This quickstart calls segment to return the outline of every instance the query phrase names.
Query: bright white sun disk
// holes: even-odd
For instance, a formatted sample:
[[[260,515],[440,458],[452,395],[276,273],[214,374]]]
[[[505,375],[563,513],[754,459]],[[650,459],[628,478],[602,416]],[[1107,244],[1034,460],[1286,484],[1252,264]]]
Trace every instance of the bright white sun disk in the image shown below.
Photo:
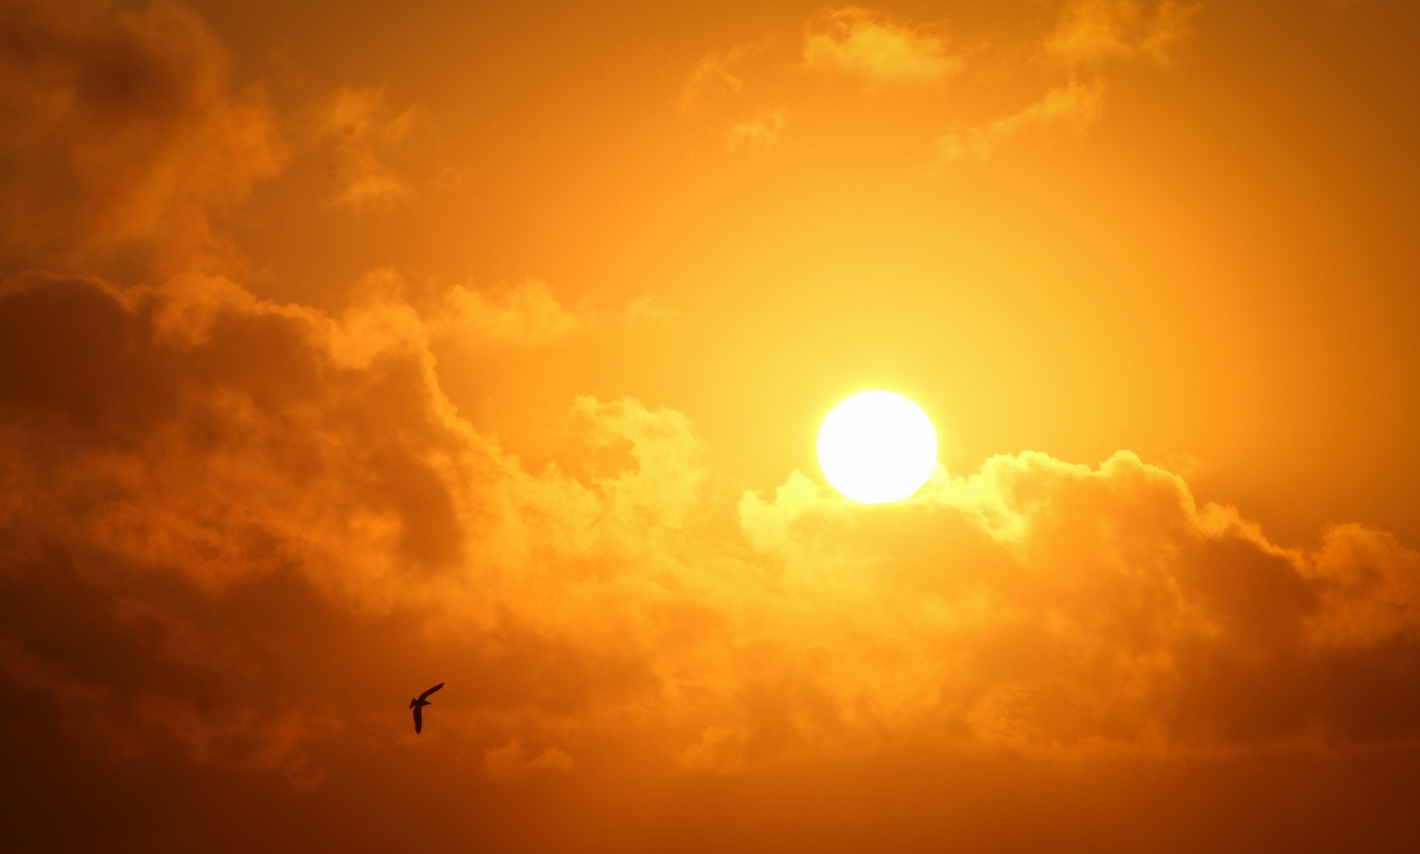
[[[930,419],[919,406],[902,395],[885,391],[868,391],[851,396],[836,406],[824,420],[818,436],[817,449],[820,465],[829,483],[846,496],[861,503],[874,504],[902,500],[912,495],[929,479],[937,461],[937,437]]]

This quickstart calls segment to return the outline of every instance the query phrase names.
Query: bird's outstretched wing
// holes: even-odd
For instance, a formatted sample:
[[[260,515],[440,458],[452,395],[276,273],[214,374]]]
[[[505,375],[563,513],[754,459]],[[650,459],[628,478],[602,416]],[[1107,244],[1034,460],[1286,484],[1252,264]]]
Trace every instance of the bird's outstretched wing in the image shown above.
[[[430,695],[441,689],[446,684],[442,682],[423,692],[419,697],[419,700],[423,701]]]
[[[422,730],[422,707],[416,706],[413,710],[414,722],[416,734],[419,734]]]

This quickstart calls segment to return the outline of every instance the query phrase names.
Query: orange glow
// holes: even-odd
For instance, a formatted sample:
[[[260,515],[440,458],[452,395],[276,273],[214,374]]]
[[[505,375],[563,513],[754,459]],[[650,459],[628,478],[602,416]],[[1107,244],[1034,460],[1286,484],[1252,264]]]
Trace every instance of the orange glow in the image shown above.
[[[817,4],[119,0],[0,0],[0,778],[0,851],[234,850],[723,851],[1410,851],[1420,795],[1420,452],[1420,177],[1415,118],[1420,5],[1379,0],[1020,0]],[[858,493],[818,442],[833,407],[861,389],[895,389],[940,431],[893,490]],[[408,701],[443,682],[416,736]]]

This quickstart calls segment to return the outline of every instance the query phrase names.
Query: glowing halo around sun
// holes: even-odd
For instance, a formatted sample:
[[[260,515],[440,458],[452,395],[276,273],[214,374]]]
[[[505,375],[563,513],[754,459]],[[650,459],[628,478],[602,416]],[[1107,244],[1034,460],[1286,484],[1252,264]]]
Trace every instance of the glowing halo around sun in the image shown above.
[[[928,479],[937,463],[937,438],[931,420],[919,406],[904,396],[886,391],[864,391],[840,402],[825,418],[818,434],[817,453],[821,469],[831,485],[850,499],[867,504],[887,503],[911,497]]]

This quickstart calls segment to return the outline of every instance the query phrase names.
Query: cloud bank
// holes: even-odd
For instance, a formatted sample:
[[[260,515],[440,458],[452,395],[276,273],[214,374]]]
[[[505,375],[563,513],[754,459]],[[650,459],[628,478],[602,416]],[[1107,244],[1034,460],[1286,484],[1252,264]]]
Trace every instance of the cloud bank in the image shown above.
[[[1420,667],[1420,555],[1379,531],[1343,525],[1312,550],[1282,550],[1233,508],[1196,504],[1182,478],[1123,451],[1094,469],[1031,453],[995,457],[969,478],[942,475],[913,501],[880,507],[857,506],[796,473],[772,496],[744,495],[735,531],[725,532],[704,490],[712,462],[684,415],[632,401],[579,400],[570,419],[590,447],[627,447],[626,466],[577,477],[554,466],[534,473],[464,422],[440,391],[426,323],[411,306],[388,296],[354,304],[338,315],[260,300],[227,280],[191,277],[160,288],[120,288],[96,279],[33,274],[10,281],[0,302],[0,488],[9,582],[23,601],[30,574],[64,562],[121,633],[137,622],[165,648],[185,650],[179,668],[212,679],[231,663],[194,613],[130,589],[137,578],[158,579],[217,603],[274,580],[297,584],[354,619],[403,614],[435,633],[498,639],[509,665],[531,668],[549,643],[577,662],[578,677],[546,672],[542,700],[467,710],[497,718],[491,763],[505,775],[545,754],[550,768],[578,760],[575,745],[631,729],[684,767],[729,772],[794,757],[867,753],[907,745],[942,750],[993,744],[1045,757],[1172,756],[1287,747],[1321,751],[1414,738],[1420,694],[1392,678]],[[129,696],[138,686],[32,675],[78,671],[78,663],[36,652],[33,638],[6,632],[10,678],[70,705],[83,727],[104,729],[113,704],[84,698]],[[242,707],[214,707],[169,733],[203,757],[218,754]],[[283,758],[308,734],[340,731],[308,723],[331,711],[292,704],[264,724]],[[141,718],[154,698],[142,692],[123,713]],[[294,642],[273,625],[277,645]]]

